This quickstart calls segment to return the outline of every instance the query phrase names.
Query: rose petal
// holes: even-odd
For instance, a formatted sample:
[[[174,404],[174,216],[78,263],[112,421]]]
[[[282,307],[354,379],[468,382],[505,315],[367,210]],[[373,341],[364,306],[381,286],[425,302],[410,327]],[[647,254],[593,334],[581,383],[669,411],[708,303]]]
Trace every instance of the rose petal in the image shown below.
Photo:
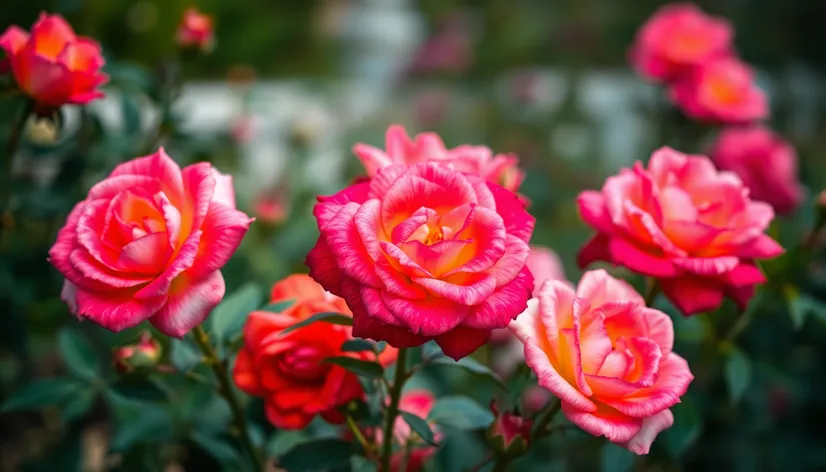
[[[161,310],[150,319],[151,324],[162,333],[172,337],[181,338],[193,328],[204,321],[215,306],[219,304],[225,294],[225,283],[220,271],[216,271],[201,280],[193,281],[183,279],[176,283],[176,287],[168,292],[168,301]]]

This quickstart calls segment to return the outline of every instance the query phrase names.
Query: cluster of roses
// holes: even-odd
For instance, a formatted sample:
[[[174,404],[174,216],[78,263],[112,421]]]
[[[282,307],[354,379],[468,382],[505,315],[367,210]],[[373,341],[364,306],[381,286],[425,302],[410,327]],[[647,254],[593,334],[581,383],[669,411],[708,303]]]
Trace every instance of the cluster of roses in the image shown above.
[[[334,423],[344,420],[339,408],[365,395],[356,375],[323,359],[344,355],[391,365],[398,350],[435,341],[450,358],[461,359],[489,341],[492,331],[508,327],[523,344],[523,356],[543,387],[558,397],[565,417],[586,431],[644,455],[659,431],[674,423],[669,408],[678,402],[693,378],[686,361],[672,351],[674,336],[672,319],[647,304],[631,286],[601,270],[587,271],[575,288],[560,280],[534,280],[543,270],[528,267],[534,221],[518,192],[523,176],[513,155],[495,155],[483,145],[447,148],[438,136],[428,132],[411,139],[400,126],[388,129],[385,150],[359,144],[353,149],[369,174],[333,196],[319,197],[314,212],[321,235],[306,260],[311,275],[293,275],[272,287],[272,301],[295,301],[280,313],[252,312],[244,329],[244,345],[234,366],[234,381],[244,392],[265,398],[267,418],[279,428],[304,428],[317,414]],[[50,253],[50,261],[66,277],[62,297],[74,314],[116,331],[148,321],[162,333],[179,338],[201,323],[222,299],[225,289],[221,270],[241,242],[252,220],[236,208],[232,180],[204,162],[181,168],[163,150],[119,165],[72,210]],[[731,172],[718,171],[710,159],[663,148],[653,153],[646,167],[640,163],[607,179],[601,191],[584,191],[577,200],[582,219],[597,232],[578,254],[582,268],[602,260],[650,277],[685,315],[715,309],[727,295],[743,308],[764,278],[754,260],[776,257],[783,249],[764,232],[775,215],[770,205],[752,200],[743,181]],[[18,32],[5,34],[2,44],[19,41],[7,50],[22,89],[32,94],[18,72],[34,57],[70,69],[74,49],[99,52],[83,39],[68,39],[65,21],[44,16],[31,34],[45,39],[27,43]],[[716,97],[733,59],[723,57],[724,65],[699,66],[699,89]],[[729,30],[711,22],[721,33],[673,38],[682,57]],[[287,329],[321,311],[351,315],[353,328],[320,322]],[[388,343],[382,353],[346,352],[342,345],[354,336]],[[650,50],[636,59],[673,79],[674,57],[654,59]],[[656,19],[644,29],[643,38],[681,31]],[[433,397],[419,392],[408,398],[410,408],[427,414]],[[407,425],[397,422],[396,436],[411,435]],[[81,92],[87,97],[101,93],[91,84]],[[694,12],[687,31],[695,31],[698,18]],[[423,461],[431,448],[411,456]]]
[[[780,214],[790,213],[799,205],[803,197],[803,190],[797,180],[797,158],[794,148],[767,127],[757,123],[769,117],[769,105],[766,96],[755,84],[753,71],[737,57],[732,43],[734,32],[727,19],[707,15],[692,4],[672,4],[661,7],[640,30],[630,53],[630,60],[640,75],[650,80],[667,86],[673,102],[685,115],[698,121],[725,125],[709,151],[719,168],[735,172],[749,188],[752,198],[768,203]]]

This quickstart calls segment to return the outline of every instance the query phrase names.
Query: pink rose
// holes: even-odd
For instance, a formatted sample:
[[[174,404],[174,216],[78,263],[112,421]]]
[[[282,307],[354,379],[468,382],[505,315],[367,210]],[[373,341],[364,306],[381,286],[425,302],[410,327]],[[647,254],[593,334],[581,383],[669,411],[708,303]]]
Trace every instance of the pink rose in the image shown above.
[[[65,277],[62,297],[73,313],[113,331],[133,327],[148,319],[160,332],[178,338],[202,322],[221,300],[225,292],[224,280],[220,271],[239,245],[252,220],[236,209],[231,176],[221,174],[208,163],[194,164],[182,169],[161,149],[156,153],[118,165],[106,179],[92,187],[86,199],[74,206],[49,253],[50,261]]]
[[[533,294],[536,295],[539,289],[546,280],[558,280],[562,281],[566,280],[563,264],[556,253],[548,248],[540,246],[531,246],[530,250],[530,254],[527,261],[527,265],[534,277],[535,284]]]
[[[177,41],[179,45],[184,48],[188,48],[192,47],[197,48],[204,52],[208,52],[213,49],[215,44],[213,20],[211,16],[203,13],[194,8],[189,8],[184,13],[177,31]]]
[[[727,57],[708,61],[696,68],[673,84],[670,92],[672,100],[686,115],[696,120],[726,123],[744,123],[764,119],[769,116],[768,102],[764,93],[755,85],[752,70],[738,59],[731,57]]]
[[[708,15],[692,4],[670,4],[662,7],[647,21],[639,31],[630,53],[631,62],[640,74],[647,78],[658,81],[671,81],[688,72],[692,67],[702,64],[712,58],[728,55],[731,49],[732,29],[728,21],[724,19]]]
[[[363,164],[367,173],[371,177],[383,168],[395,164],[410,165],[421,162],[433,161],[448,164],[458,171],[478,175],[487,180],[502,186],[511,191],[516,192],[524,179],[524,174],[518,167],[518,160],[515,155],[503,154],[493,155],[492,151],[485,146],[463,145],[448,150],[439,136],[434,133],[422,133],[411,139],[400,125],[392,125],[387,129],[385,151],[360,142],[353,147],[353,151]]]
[[[569,420],[590,434],[605,437],[637,454],[647,454],[657,434],[674,423],[669,408],[679,402],[693,378],[686,361],[672,351],[674,334],[671,319],[660,311],[646,307],[642,298],[627,283],[613,278],[603,270],[585,272],[575,291],[565,283],[550,280],[544,284],[538,297],[530,301],[528,310],[511,323],[510,328],[524,344],[524,353],[528,366],[536,373],[540,385],[558,397],[562,403],[562,412]]]
[[[369,181],[357,183],[331,197],[320,197],[314,211],[321,232],[319,240],[307,257],[310,275],[329,291],[344,298],[354,315],[353,336],[384,341],[395,347],[413,347],[434,339],[448,356],[458,359],[471,353],[488,340],[491,330],[504,327],[525,307],[533,286],[533,278],[525,264],[529,254],[528,244],[535,221],[515,194],[472,174],[463,174],[436,163],[421,163],[410,166],[391,165],[382,169]]]
[[[753,294],[755,285],[764,282],[765,278],[752,259],[774,258],[784,250],[764,232],[774,217],[773,209],[765,203],[752,201],[741,180],[734,173],[717,171],[706,156],[690,156],[666,147],[654,152],[646,169],[639,161],[633,169],[624,169],[617,175],[607,179],[601,191],[584,191],[578,198],[579,211],[584,221],[599,233],[580,250],[579,263],[582,268],[597,260],[607,261],[657,279],[664,293],[686,315],[714,309],[729,295],[743,309]]]
[[[777,213],[792,213],[803,199],[803,189],[797,178],[797,158],[795,150],[791,145],[769,129],[761,125],[748,128],[730,128],[721,132],[710,154],[719,168],[737,173],[751,193],[749,197],[770,204]]]
[[[99,43],[90,38],[76,35],[71,26],[59,15],[49,15],[42,13],[29,34],[16,26],[11,26],[0,37],[0,47],[5,53],[12,72],[19,88],[36,102],[37,110],[43,112],[68,104],[84,105],[105,95],[98,88],[108,81],[108,76],[101,71],[104,61]]]

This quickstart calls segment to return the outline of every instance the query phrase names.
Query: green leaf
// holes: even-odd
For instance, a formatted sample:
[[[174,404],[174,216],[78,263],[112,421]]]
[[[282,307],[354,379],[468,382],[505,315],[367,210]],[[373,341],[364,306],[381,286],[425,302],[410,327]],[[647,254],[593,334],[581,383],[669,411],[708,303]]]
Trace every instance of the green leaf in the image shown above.
[[[601,472],[626,472],[630,470],[633,465],[634,459],[634,454],[626,449],[606,441],[600,452]]]
[[[278,457],[283,455],[298,445],[311,439],[307,430],[278,430],[273,432],[266,446],[266,450],[270,455]]]
[[[362,339],[353,339],[344,342],[341,346],[340,350],[344,352],[354,352],[371,351],[377,346],[373,342]]]
[[[450,358],[443,356],[427,359],[427,364],[459,368],[480,379],[491,382],[502,390],[506,392],[509,390],[500,377],[486,366],[469,357],[466,357],[457,362]]]
[[[181,372],[186,372],[201,362],[203,358],[202,353],[186,339],[170,339],[170,349],[171,347],[170,359],[171,363]]]
[[[725,376],[728,387],[731,400],[735,403],[739,401],[745,393],[751,383],[752,377],[752,367],[751,362],[747,355],[741,350],[735,347],[732,347],[726,358],[725,365]]]
[[[409,412],[401,411],[400,414],[405,421],[416,434],[426,443],[435,447],[436,443],[430,425],[424,420],[418,416]]]
[[[81,334],[74,330],[70,329],[65,329],[58,334],[58,345],[60,353],[69,371],[75,376],[86,379],[95,379],[100,377],[100,362],[91,346],[85,338]]]
[[[361,456],[353,455],[350,461],[350,468],[351,472],[377,472],[378,466],[375,461],[373,461]]]
[[[129,399],[156,402],[166,401],[169,395],[155,383],[144,378],[138,380],[124,379],[113,384],[110,387],[114,392],[121,396]]]
[[[71,396],[71,397],[61,409],[61,412],[65,421],[70,422],[80,418],[88,412],[94,404],[98,396],[98,392],[93,389],[85,389],[87,390],[82,390]]]
[[[674,417],[674,425],[662,432],[666,447],[674,457],[679,457],[696,441],[700,434],[702,429],[701,416],[690,397],[683,397],[679,403],[670,408]]]
[[[22,410],[34,410],[49,406],[62,404],[79,391],[82,390],[83,385],[75,379],[66,377],[64,378],[56,378],[36,379],[13,392],[0,409],[3,412]]]
[[[324,322],[332,324],[351,326],[353,321],[351,316],[335,313],[324,312],[316,314],[302,321],[292,325],[283,330],[281,334],[285,334],[316,322]]]
[[[220,345],[240,334],[249,314],[260,306],[260,302],[263,296],[260,288],[256,284],[248,283],[228,296],[214,309],[209,318],[210,322],[210,333],[214,338],[216,343]]]
[[[209,454],[224,465],[236,464],[240,462],[241,458],[239,451],[224,439],[211,437],[196,431],[189,436],[203,451]]]
[[[147,442],[161,442],[167,439],[171,433],[171,416],[166,409],[157,404],[134,400],[123,397],[111,391],[105,395],[117,419],[117,427],[109,447],[114,451],[124,451],[136,444]]]
[[[350,442],[339,439],[326,438],[302,443],[293,448],[278,461],[277,466],[291,472],[318,471],[328,470],[340,466],[348,464],[354,452],[353,446]]]
[[[826,318],[826,304],[804,293],[800,293],[795,287],[787,286],[784,291],[788,304],[789,313],[793,323],[794,328],[798,330],[802,328],[809,316],[813,315],[820,319]]]
[[[471,399],[463,396],[445,396],[437,400],[429,415],[428,419],[443,425],[461,429],[469,430],[486,428],[491,424],[494,419],[492,412]]]
[[[267,304],[259,310],[275,313],[281,313],[285,310],[292,306],[295,302],[295,300],[291,299],[289,300],[283,301]]]
[[[323,362],[331,363],[342,367],[360,376],[370,378],[382,378],[384,374],[384,368],[378,363],[342,356],[326,358]]]

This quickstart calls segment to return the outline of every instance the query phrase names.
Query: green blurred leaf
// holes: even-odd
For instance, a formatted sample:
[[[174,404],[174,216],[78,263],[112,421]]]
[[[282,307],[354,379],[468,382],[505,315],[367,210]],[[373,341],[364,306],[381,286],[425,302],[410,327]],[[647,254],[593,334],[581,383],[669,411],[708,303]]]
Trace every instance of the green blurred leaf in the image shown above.
[[[351,457],[350,464],[350,468],[351,472],[377,472],[378,466],[375,461],[372,461],[364,457],[355,455]]]
[[[376,346],[373,342],[362,339],[353,339],[344,342],[341,346],[341,351],[346,352],[353,352],[372,351]]]
[[[752,380],[752,364],[746,353],[736,347],[732,347],[726,356],[725,367],[725,377],[728,387],[731,400],[735,403],[740,400],[748,388]]]
[[[228,442],[224,439],[208,436],[200,432],[196,431],[189,436],[192,440],[208,454],[216,459],[225,466],[234,464],[238,464],[241,460],[240,452]]]
[[[289,300],[283,301],[267,304],[259,310],[275,313],[281,313],[285,310],[292,306],[296,301],[291,299]]]
[[[462,369],[480,379],[491,382],[505,392],[509,391],[507,387],[499,376],[488,367],[469,357],[462,358],[459,362],[445,356],[439,356],[427,359],[427,364],[432,365],[444,366]]]
[[[471,399],[463,396],[445,396],[437,400],[427,419],[429,419],[443,425],[449,426],[460,429],[478,429],[487,428],[492,422],[494,418],[492,412]]]
[[[210,333],[217,344],[222,345],[224,341],[232,339],[241,332],[249,314],[259,307],[263,296],[260,288],[256,284],[248,283],[225,298],[213,311],[209,318],[210,322]]]
[[[141,118],[140,111],[133,95],[129,93],[121,93],[121,109],[123,120],[123,130],[125,135],[130,138],[138,136],[142,131],[141,126],[142,122]]]
[[[121,396],[115,392],[109,391],[106,397],[117,419],[117,426],[109,448],[114,451],[124,451],[136,444],[146,442],[161,442],[167,440],[171,433],[171,416],[165,408],[157,404],[129,399]]]
[[[423,419],[416,415],[405,411],[400,411],[400,414],[404,420],[417,435],[427,444],[435,446],[436,444],[430,425]]]
[[[276,457],[282,456],[295,447],[300,444],[309,441],[311,437],[308,430],[278,430],[273,432],[267,444],[266,449],[269,454]]]
[[[784,291],[788,305],[789,313],[793,323],[794,328],[798,330],[803,327],[809,316],[813,315],[822,320],[826,318],[826,303],[823,303],[812,297],[804,293],[800,293],[795,287],[787,286]]]
[[[36,379],[13,392],[0,409],[1,412],[32,409],[39,409],[46,406],[58,405],[62,404],[66,401],[73,395],[83,389],[83,385],[76,379],[66,377],[64,378],[56,378]]]
[[[203,356],[201,352],[186,339],[170,339],[170,350],[171,348],[170,359],[171,363],[181,372],[186,372],[201,362]]]
[[[110,386],[110,389],[119,395],[126,398],[145,401],[156,402],[166,401],[168,398],[168,393],[154,383],[144,378],[139,380],[123,379]]]
[[[87,389],[79,391],[70,397],[61,410],[63,417],[66,422],[71,422],[83,416],[90,410],[98,396],[98,392],[93,389]]]
[[[350,442],[339,439],[327,438],[302,443],[293,448],[278,461],[277,466],[291,472],[318,471],[327,470],[347,464],[354,452],[353,446]]]
[[[683,397],[679,403],[670,408],[674,417],[674,424],[662,433],[667,449],[676,457],[681,456],[698,438],[702,430],[702,426],[700,414],[690,397]]]
[[[74,375],[86,379],[95,379],[100,377],[100,362],[91,346],[85,338],[81,334],[74,330],[70,329],[65,329],[58,334],[58,345],[61,356],[70,372]]]
[[[383,377],[384,371],[383,367],[378,363],[342,356],[326,358],[324,362],[338,365],[360,376],[370,378],[379,378]]]
[[[626,472],[630,470],[633,465],[634,459],[634,454],[626,449],[606,441],[601,449],[600,454],[601,472]]]
[[[286,334],[290,332],[316,322],[322,322],[339,325],[351,326],[353,321],[351,316],[335,313],[324,312],[316,314],[298,323],[292,325],[282,331],[282,334]]]

